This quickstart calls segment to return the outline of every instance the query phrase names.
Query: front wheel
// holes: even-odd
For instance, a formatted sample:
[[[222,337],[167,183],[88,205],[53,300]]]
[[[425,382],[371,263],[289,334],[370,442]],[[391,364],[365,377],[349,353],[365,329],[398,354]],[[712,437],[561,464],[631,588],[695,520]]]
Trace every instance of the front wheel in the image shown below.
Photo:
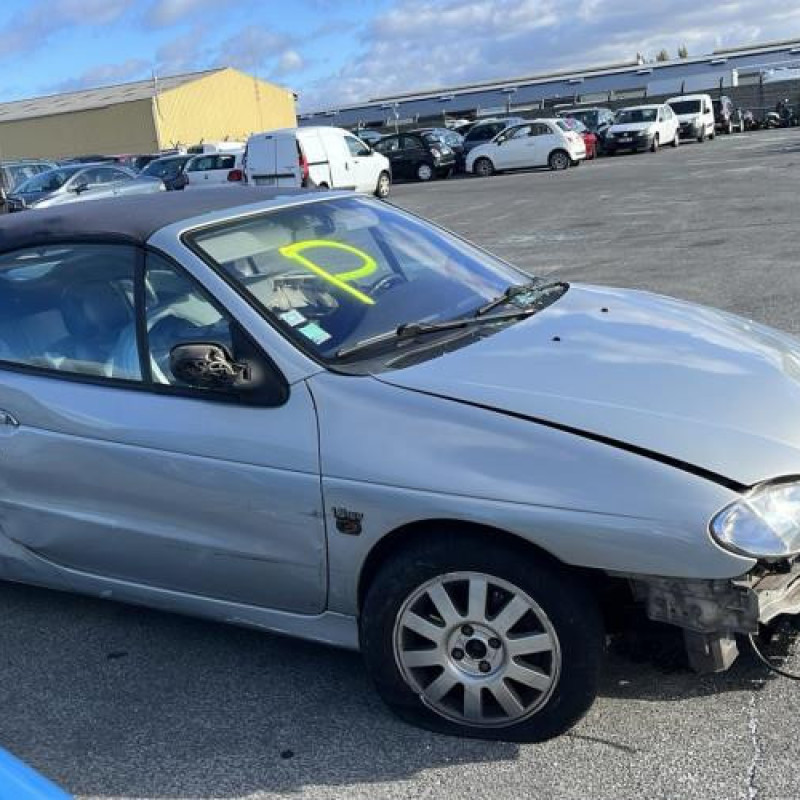
[[[424,163],[419,165],[416,172],[418,180],[425,182],[430,181],[434,176],[434,170],[428,163]]]
[[[653,153],[657,153],[660,147],[660,143],[658,134],[656,134],[653,139],[652,143],[649,150]]]
[[[567,169],[571,164],[571,160],[569,156],[565,151],[559,150],[552,152],[548,160],[548,164],[551,170],[558,171]]]
[[[673,140],[672,143],[673,148],[678,148],[680,145],[680,133],[676,132]]]
[[[479,157],[473,165],[473,173],[479,177],[490,177],[494,172],[494,166],[490,159],[485,157]]]
[[[384,171],[379,176],[375,192],[375,195],[382,200],[389,196],[391,188],[391,177],[388,172]]]
[[[438,732],[477,738],[524,742],[545,740],[568,730],[583,716],[595,699],[604,649],[603,625],[594,599],[581,581],[550,559],[496,542],[495,537],[468,536],[432,531],[430,538],[398,554],[382,566],[368,588],[361,617],[361,645],[368,669],[383,700],[404,720]]]

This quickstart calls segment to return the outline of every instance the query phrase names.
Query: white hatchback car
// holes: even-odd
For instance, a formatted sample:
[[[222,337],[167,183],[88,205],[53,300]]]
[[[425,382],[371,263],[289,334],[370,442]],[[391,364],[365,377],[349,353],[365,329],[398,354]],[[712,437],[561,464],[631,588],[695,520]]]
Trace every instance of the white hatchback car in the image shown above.
[[[488,143],[473,148],[466,158],[466,172],[485,177],[499,171],[514,169],[549,166],[553,170],[562,170],[579,163],[586,158],[586,150],[583,138],[560,119],[541,119],[507,128]]]
[[[657,152],[660,146],[667,144],[678,147],[680,143],[680,126],[677,116],[668,104],[652,104],[621,109],[617,113],[614,123],[609,129],[605,139],[604,152],[611,155],[623,150]]]
[[[237,151],[225,153],[221,152],[197,155],[188,161],[184,169],[184,174],[187,180],[186,189],[194,189],[199,187],[216,186],[240,182],[243,178],[243,161],[244,149]]]

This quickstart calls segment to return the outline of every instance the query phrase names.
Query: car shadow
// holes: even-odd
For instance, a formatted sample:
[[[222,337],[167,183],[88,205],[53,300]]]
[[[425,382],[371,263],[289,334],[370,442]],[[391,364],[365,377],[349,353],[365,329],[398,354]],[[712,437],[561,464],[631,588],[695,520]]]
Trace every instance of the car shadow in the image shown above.
[[[30,587],[0,584],[0,708],[0,741],[7,748],[75,795],[96,797],[211,798],[246,796],[258,792],[299,793],[309,786],[354,786],[407,780],[423,770],[495,762],[517,762],[519,745],[440,736],[405,725],[388,712],[372,689],[359,655],[244,629]],[[621,704],[632,699],[660,702],[763,686],[767,671],[744,658],[725,675],[697,676],[687,670],[675,637],[648,636],[638,631],[613,640],[600,694]],[[631,746],[593,735],[593,727],[580,726],[567,736],[633,753]]]

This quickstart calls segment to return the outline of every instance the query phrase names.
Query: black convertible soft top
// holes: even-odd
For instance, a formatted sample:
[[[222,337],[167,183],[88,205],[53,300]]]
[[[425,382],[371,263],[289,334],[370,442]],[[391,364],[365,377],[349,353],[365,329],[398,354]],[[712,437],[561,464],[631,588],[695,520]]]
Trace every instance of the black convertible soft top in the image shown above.
[[[123,196],[111,199],[71,203],[46,209],[34,209],[0,216],[0,252],[6,252],[28,246],[69,239],[120,239],[143,244],[158,230],[173,223],[198,217],[208,213],[308,194],[316,196],[317,191],[288,188],[271,188],[240,186],[222,186],[185,191],[160,192],[151,194]]]

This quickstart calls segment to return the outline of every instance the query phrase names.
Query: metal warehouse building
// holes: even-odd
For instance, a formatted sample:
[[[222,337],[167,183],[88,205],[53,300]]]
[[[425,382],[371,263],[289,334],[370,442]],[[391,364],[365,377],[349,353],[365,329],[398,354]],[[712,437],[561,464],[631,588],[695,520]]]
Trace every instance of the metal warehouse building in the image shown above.
[[[295,98],[292,92],[230,68],[212,70],[0,104],[0,159],[28,157],[53,158],[93,154],[145,153],[207,141],[241,140],[258,131],[296,125]]]
[[[662,62],[643,63],[639,60],[625,63],[429,90],[376,98],[361,104],[300,115],[300,125],[331,125],[354,128],[359,127],[385,128],[418,124],[440,124],[448,119],[475,118],[512,113],[528,115],[577,104],[615,107],[690,92],[723,90],[743,106],[768,109],[782,90],[797,95],[800,60],[800,39],[718,50],[708,55]]]

